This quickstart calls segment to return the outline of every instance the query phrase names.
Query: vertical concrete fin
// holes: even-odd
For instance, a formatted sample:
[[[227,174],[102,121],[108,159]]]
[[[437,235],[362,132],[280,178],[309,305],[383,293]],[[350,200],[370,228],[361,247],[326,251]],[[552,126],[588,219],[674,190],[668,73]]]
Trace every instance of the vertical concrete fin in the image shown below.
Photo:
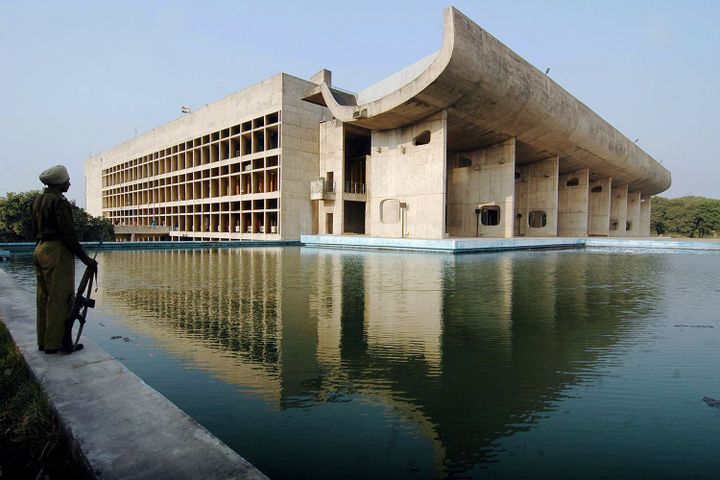
[[[563,174],[559,176],[558,187],[558,236],[577,237],[584,237],[588,235],[589,221],[589,194],[590,190],[589,173],[589,168],[584,168],[576,171]]]
[[[609,177],[597,180],[594,180],[589,183],[589,197],[588,204],[589,208],[588,231],[588,236],[609,236],[610,213],[612,189],[612,178]]]
[[[627,209],[628,193],[628,186],[627,184],[612,186],[610,214],[609,236],[614,237],[622,237],[626,236]]]

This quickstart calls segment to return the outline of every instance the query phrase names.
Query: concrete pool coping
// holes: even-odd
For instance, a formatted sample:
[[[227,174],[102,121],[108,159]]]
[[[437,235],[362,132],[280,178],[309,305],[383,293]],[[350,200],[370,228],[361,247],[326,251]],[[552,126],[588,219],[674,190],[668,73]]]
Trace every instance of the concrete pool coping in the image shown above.
[[[385,250],[402,250],[451,253],[455,254],[523,250],[560,249],[573,249],[590,247],[607,248],[620,248],[653,250],[658,249],[687,250],[701,250],[720,251],[720,242],[687,240],[678,240],[666,238],[623,238],[591,237],[585,238],[559,237],[485,238],[416,239],[412,238],[386,238],[359,236],[319,235],[302,235],[300,243],[305,247],[338,248]]]
[[[241,241],[219,242],[166,241],[158,242],[105,242],[102,246],[102,250],[140,250],[226,249],[256,247],[279,247],[292,246],[376,250],[416,251],[450,253],[454,254],[492,252],[517,250],[576,249],[589,247],[658,250],[679,250],[720,251],[720,240],[714,241],[650,237],[559,237],[467,238],[430,239],[373,237],[360,235],[302,235],[299,241]],[[5,243],[0,245],[8,254],[33,252],[35,244],[27,242]],[[82,242],[86,248],[93,249],[98,246],[98,242]]]
[[[35,331],[35,299],[32,294],[17,287],[9,274],[0,269],[0,320],[6,325],[32,373],[47,395],[60,423],[68,438],[73,455],[91,479],[150,479],[162,478],[185,479],[263,479],[267,477],[158,392],[146,384],[117,360],[86,337],[82,339],[85,349],[71,355],[47,355],[37,350]]]

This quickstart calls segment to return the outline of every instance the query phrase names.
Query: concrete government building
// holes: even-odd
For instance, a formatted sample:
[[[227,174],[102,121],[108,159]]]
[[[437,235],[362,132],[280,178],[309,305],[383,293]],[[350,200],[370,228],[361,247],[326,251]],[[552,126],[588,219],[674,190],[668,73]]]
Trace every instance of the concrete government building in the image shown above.
[[[87,211],[115,222],[118,240],[298,240],[303,233],[436,239],[459,237],[649,236],[651,196],[670,188],[670,172],[573,96],[451,6],[444,13],[444,34],[440,50],[355,95],[332,86],[330,71],[322,70],[308,81],[281,73],[88,159],[85,166]]]

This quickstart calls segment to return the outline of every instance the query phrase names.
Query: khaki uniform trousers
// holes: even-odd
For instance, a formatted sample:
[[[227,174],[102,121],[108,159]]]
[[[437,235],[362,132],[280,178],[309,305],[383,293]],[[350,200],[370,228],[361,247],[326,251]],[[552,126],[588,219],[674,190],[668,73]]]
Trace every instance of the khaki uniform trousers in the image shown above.
[[[38,345],[48,350],[61,348],[63,337],[66,317],[73,303],[75,294],[75,263],[73,253],[60,241],[41,241],[36,247],[34,253],[34,263],[36,271],[37,285],[36,297],[37,313],[37,337]]]

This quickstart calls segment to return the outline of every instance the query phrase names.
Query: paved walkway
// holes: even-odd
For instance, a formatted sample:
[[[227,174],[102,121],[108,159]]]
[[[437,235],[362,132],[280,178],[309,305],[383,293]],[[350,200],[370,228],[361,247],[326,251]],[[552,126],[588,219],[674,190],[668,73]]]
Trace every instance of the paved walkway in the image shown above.
[[[39,380],[48,396],[69,439],[73,454],[94,479],[266,479],[263,474],[107,353],[87,338],[83,338],[84,350],[71,355],[47,355],[37,350],[35,335],[35,300],[33,295],[18,288],[7,273],[0,269],[0,321],[5,323],[34,375]]]

